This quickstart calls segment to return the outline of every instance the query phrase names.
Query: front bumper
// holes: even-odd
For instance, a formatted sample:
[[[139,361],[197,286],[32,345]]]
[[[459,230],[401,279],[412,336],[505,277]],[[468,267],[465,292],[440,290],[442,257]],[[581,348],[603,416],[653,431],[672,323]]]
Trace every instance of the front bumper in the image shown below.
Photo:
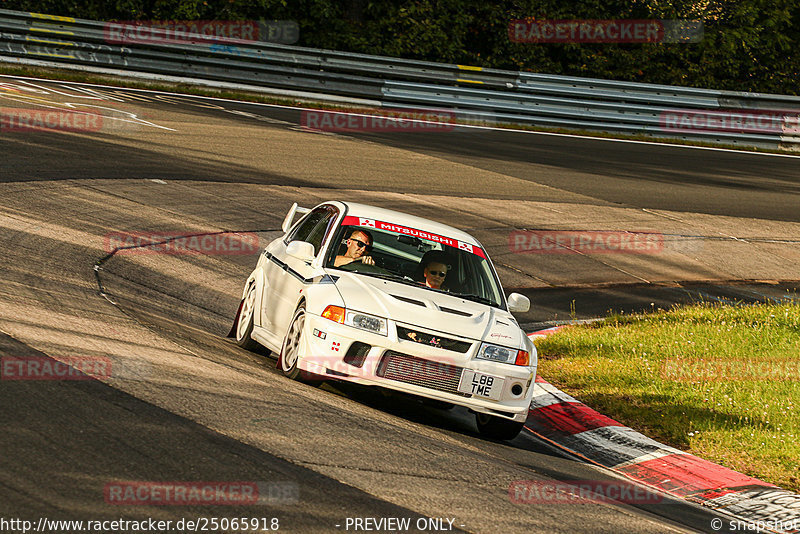
[[[298,367],[313,374],[366,385],[378,386],[466,407],[474,411],[522,422],[526,419],[533,392],[536,365],[519,366],[474,358],[481,342],[459,339],[471,343],[465,353],[435,347],[414,341],[398,339],[396,322],[389,320],[388,335],[384,336],[334,322],[312,314],[307,314]],[[494,400],[477,394],[458,392],[458,386],[465,369],[503,379],[498,398]],[[428,329],[402,324],[401,326],[426,333],[439,334]]]

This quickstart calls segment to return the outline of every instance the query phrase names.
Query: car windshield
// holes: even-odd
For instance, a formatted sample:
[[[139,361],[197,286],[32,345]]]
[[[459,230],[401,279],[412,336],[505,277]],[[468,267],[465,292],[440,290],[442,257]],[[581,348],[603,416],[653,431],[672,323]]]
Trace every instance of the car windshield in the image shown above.
[[[445,293],[493,306],[502,308],[503,297],[498,281],[483,249],[448,237],[387,222],[346,217],[329,250],[325,266],[394,281],[433,291]]]

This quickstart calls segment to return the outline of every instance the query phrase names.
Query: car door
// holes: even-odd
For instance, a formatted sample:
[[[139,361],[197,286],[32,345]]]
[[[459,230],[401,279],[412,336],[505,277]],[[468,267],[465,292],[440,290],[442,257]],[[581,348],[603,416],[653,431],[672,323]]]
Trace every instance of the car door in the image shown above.
[[[315,255],[319,255],[324,239],[330,232],[339,213],[339,209],[331,205],[322,205],[312,210],[291,230],[287,236],[274,251],[268,275],[270,279],[270,290],[265,296],[263,310],[272,332],[282,337],[288,328],[302,290],[317,273],[310,263],[286,254],[286,248],[292,241],[303,241],[311,243],[314,247]]]

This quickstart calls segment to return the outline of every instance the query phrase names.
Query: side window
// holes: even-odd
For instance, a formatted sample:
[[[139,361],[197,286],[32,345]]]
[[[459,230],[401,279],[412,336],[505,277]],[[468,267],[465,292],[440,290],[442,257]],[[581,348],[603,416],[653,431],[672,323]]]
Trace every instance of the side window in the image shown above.
[[[305,241],[314,245],[315,253],[318,253],[324,238],[328,232],[339,210],[332,206],[321,206],[316,208],[306,215],[295,229],[291,232],[286,241],[287,244],[293,241]]]
[[[329,213],[317,228],[316,226],[314,232],[318,230],[320,231],[319,245],[315,244],[315,250],[319,251],[320,246],[329,236],[334,228],[337,217],[339,213],[338,209],[332,206],[328,206]]]

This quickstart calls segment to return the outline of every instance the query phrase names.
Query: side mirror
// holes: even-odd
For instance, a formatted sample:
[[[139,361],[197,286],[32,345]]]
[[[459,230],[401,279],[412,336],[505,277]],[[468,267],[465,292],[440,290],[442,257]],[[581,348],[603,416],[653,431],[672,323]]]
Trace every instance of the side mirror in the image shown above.
[[[315,253],[314,246],[310,243],[302,241],[293,241],[287,245],[286,254],[305,262],[311,262],[315,257]]]
[[[521,294],[517,293],[512,293],[507,297],[508,308],[509,312],[514,313],[524,313],[529,311],[530,307],[530,300],[525,296]]]

